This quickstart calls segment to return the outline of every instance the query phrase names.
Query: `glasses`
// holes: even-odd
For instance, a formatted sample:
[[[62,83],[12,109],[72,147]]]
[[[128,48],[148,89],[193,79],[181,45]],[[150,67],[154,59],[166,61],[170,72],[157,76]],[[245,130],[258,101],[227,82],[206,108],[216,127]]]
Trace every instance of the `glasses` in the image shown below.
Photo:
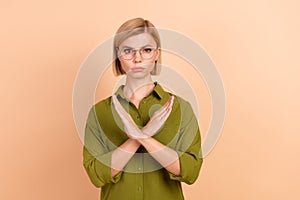
[[[124,48],[121,50],[118,49],[118,56],[122,58],[122,59],[129,60],[133,59],[133,58],[136,54],[137,50],[142,58],[143,59],[148,60],[146,59],[151,59],[154,55],[157,48],[149,47],[144,47],[139,49],[128,48]]]

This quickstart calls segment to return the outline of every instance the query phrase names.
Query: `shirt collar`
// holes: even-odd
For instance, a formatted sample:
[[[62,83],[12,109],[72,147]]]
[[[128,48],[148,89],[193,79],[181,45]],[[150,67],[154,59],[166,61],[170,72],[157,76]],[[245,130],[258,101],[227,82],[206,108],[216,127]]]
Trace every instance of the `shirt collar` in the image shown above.
[[[169,96],[167,92],[165,91],[164,90],[161,85],[156,82],[154,82],[155,86],[153,90],[153,94],[154,92],[159,99],[166,98]],[[117,90],[115,93],[116,96],[120,96],[121,98],[129,100],[124,96],[123,90],[124,86],[125,85],[121,85]]]

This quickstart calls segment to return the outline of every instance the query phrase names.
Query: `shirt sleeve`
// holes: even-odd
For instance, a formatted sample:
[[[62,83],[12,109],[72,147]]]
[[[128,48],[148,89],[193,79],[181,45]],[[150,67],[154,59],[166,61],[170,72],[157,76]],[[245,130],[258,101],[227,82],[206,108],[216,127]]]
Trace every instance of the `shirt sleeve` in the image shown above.
[[[111,160],[112,152],[108,150],[107,146],[105,144],[103,137],[103,133],[100,126],[96,115],[94,105],[90,110],[88,116],[85,129],[84,143],[83,152],[83,164],[86,171],[92,183],[98,188],[103,186],[109,183],[117,183],[121,177],[123,172],[121,171],[113,177],[111,173]]]
[[[200,169],[202,165],[203,161],[201,149],[201,138],[198,123],[191,106],[188,102],[186,102],[181,104],[182,108],[181,109],[182,115],[181,120],[181,124],[179,132],[180,136],[175,149],[178,154],[180,163],[180,174],[181,175],[177,176],[169,172],[169,176],[171,180],[175,180],[187,183],[188,184],[193,184],[196,180],[199,174]]]

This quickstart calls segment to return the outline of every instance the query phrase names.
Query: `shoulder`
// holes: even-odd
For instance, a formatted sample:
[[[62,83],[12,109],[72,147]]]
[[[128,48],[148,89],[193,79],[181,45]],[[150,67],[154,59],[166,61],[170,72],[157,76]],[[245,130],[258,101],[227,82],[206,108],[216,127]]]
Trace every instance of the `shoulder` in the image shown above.
[[[167,90],[158,83],[157,82],[157,86],[156,91],[160,96],[161,97],[167,101],[167,100],[170,96],[174,96],[175,97],[174,100],[174,104],[172,105],[176,106],[177,105],[181,107],[182,108],[187,108],[185,107],[190,106],[190,104],[187,100],[182,97],[171,92]]]
[[[110,109],[112,104],[111,101],[111,96],[108,97],[97,102],[90,106],[90,111],[88,112],[93,113],[101,113],[105,112],[105,111]]]
[[[100,109],[101,107],[101,109],[110,108],[112,105],[112,96],[110,96],[106,98],[101,100],[101,101],[96,102],[94,105],[94,106],[96,109]]]
[[[174,99],[174,103],[178,104],[181,108],[181,109],[185,109],[189,107],[191,108],[191,104],[187,100],[180,96],[170,92],[167,93],[171,96],[172,96],[176,97]]]
[[[94,105],[95,108],[100,107],[106,106],[110,106],[111,104],[111,100],[112,96],[110,96],[106,98],[101,100],[101,101],[96,102]]]
[[[180,111],[181,115],[181,120],[185,121],[189,121],[196,116],[192,106],[189,101],[182,97],[171,93],[168,93],[171,95],[175,97],[174,100],[173,108],[179,111]]]

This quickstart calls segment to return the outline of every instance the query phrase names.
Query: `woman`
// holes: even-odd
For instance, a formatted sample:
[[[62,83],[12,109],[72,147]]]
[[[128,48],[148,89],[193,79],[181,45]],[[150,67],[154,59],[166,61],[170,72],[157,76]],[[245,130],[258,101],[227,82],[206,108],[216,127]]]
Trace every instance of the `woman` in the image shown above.
[[[114,54],[116,58],[113,64],[114,75],[126,75],[126,84],[121,86],[112,96],[93,105],[88,116],[85,132],[85,142],[83,152],[84,159],[83,164],[93,184],[97,187],[101,187],[101,199],[118,200],[132,200],[136,199],[151,200],[155,199],[170,200],[184,199],[181,186],[181,181],[191,185],[197,178],[202,164],[201,151],[201,138],[196,118],[189,103],[181,98],[164,90],[159,83],[152,81],[151,75],[158,75],[160,71],[160,64],[161,47],[159,35],[152,23],[141,18],[135,18],[124,23],[118,30],[114,38]]]

